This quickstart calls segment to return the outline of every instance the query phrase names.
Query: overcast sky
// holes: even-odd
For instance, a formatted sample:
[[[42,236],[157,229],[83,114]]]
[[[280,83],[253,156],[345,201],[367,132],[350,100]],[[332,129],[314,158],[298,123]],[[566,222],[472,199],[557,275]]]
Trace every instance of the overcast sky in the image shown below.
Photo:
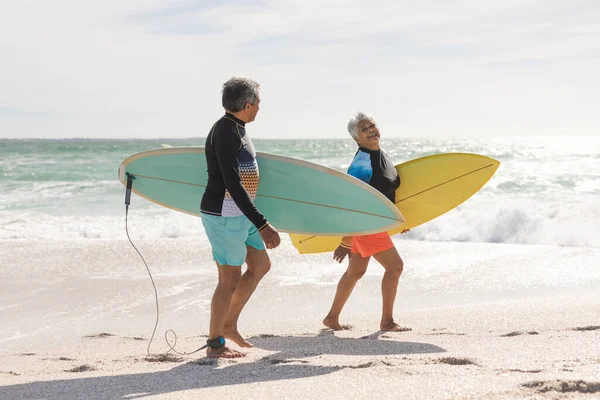
[[[70,137],[111,138],[204,137],[215,120],[221,116],[220,93],[222,83],[235,74],[249,76],[261,83],[261,109],[255,122],[248,127],[253,138],[347,137],[346,122],[357,109],[373,114],[386,137],[542,135],[600,135],[600,1],[554,0],[349,0],[249,1],[83,0],[21,1],[0,0],[0,138],[59,138]]]

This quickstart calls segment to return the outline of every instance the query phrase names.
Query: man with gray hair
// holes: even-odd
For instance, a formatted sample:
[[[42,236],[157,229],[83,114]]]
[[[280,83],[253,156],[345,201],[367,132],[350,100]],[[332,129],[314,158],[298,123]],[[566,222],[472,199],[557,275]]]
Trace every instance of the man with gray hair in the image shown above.
[[[207,357],[239,358],[246,355],[225,346],[225,337],[242,347],[253,347],[239,334],[237,326],[239,315],[260,281],[270,268],[270,260],[265,248],[272,249],[280,244],[279,234],[254,205],[259,181],[259,174],[254,147],[245,129],[246,124],[254,121],[259,110],[259,84],[251,79],[240,77],[233,77],[224,84],[222,90],[222,104],[226,112],[212,127],[206,140],[205,149],[208,172],[208,183],[201,202],[202,222],[212,248],[212,253],[218,269],[218,284],[212,297],[209,336],[207,343]],[[247,270],[242,275],[241,266],[246,261]]]

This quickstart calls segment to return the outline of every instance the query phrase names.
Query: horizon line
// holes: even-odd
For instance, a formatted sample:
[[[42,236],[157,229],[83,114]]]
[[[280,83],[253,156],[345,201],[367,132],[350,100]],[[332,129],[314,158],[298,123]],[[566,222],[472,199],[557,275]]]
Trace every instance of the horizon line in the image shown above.
[[[549,138],[554,137],[600,137],[600,133],[596,134],[585,134],[569,133],[567,134],[551,134],[547,135],[539,134],[534,134],[518,135],[520,134],[508,135],[480,136],[470,135],[433,135],[429,136],[425,135],[415,136],[395,136],[382,138],[382,140],[393,139],[436,139],[440,138],[447,139],[485,139],[508,138],[524,138],[545,137]],[[9,140],[18,140],[22,141],[33,140],[45,141],[66,140],[85,140],[89,141],[98,140],[128,141],[133,140],[166,140],[193,140],[206,139],[206,136],[196,136],[192,137],[151,137],[147,138],[141,137],[126,137],[122,138],[106,137],[60,137],[54,138],[32,137],[23,138],[15,137],[10,137],[0,138],[0,141]],[[286,138],[258,137],[252,137],[253,140],[277,140],[281,141],[292,140],[343,140],[352,139],[349,137],[308,137]]]

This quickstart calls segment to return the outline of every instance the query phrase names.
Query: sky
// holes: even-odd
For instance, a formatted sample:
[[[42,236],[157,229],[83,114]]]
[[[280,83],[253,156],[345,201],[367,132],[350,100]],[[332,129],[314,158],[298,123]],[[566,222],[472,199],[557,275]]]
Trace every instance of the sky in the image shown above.
[[[249,76],[261,83],[261,108],[256,121],[247,127],[253,138],[347,138],[346,123],[358,109],[373,115],[385,137],[487,137],[541,135],[600,135],[600,3],[596,0],[343,0],[262,1],[258,0],[186,0],[20,1],[0,0],[0,138],[178,138],[205,137],[215,120],[222,116],[221,85],[233,75]]]

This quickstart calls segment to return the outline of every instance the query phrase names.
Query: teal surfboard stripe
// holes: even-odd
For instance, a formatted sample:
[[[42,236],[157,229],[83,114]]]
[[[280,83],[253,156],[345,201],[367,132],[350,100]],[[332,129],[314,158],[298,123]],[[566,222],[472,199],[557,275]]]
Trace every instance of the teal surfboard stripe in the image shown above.
[[[311,202],[280,197],[257,193],[257,197],[267,197],[278,200],[285,201],[289,201],[298,203],[302,203],[335,209],[339,209],[347,211],[352,212],[371,215],[384,218],[387,218],[391,220],[397,220],[397,217],[388,217],[367,212],[359,210],[343,208],[342,207],[323,204],[319,204]],[[206,185],[180,181],[167,179],[148,176],[137,174],[136,178],[152,179],[172,183],[195,186],[205,188]]]
[[[293,158],[264,153],[257,153],[260,175],[259,189],[255,203],[258,208],[277,229],[284,232],[325,235],[357,235],[383,231],[401,225],[404,218],[390,201],[370,186],[352,177],[329,168]],[[206,161],[203,147],[176,148],[172,147],[135,154],[122,162],[119,172],[120,180],[125,183],[125,171],[134,176],[133,191],[140,196],[163,206],[194,215],[200,215],[200,201],[207,182]]]

